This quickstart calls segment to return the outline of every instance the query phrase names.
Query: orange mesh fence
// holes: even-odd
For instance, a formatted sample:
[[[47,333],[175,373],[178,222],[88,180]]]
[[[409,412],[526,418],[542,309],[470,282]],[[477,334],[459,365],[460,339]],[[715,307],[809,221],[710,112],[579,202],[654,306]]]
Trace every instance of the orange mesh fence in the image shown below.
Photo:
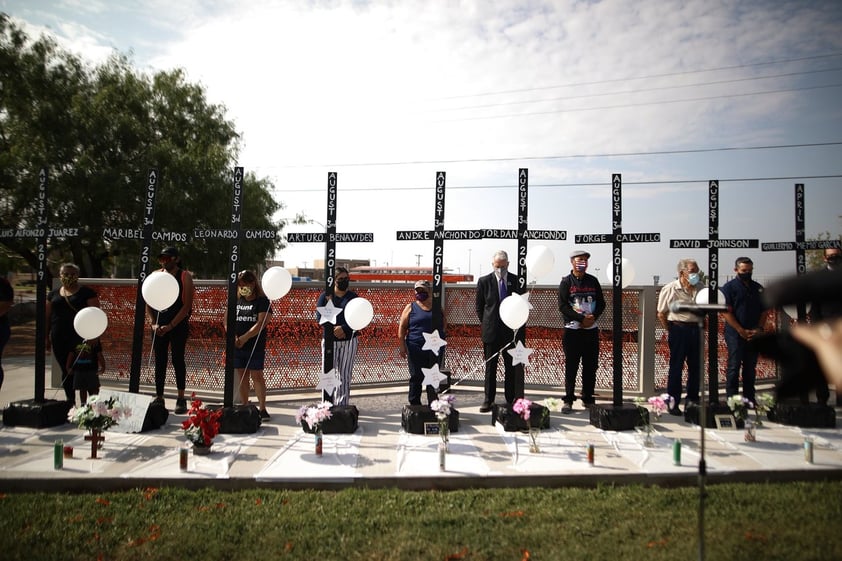
[[[272,302],[272,314],[267,323],[267,355],[264,373],[269,390],[296,390],[315,388],[321,369],[321,328],[315,318],[315,304],[323,286],[316,283],[295,283],[291,291],[281,299]],[[406,383],[408,378],[406,362],[398,356],[396,333],[400,312],[413,295],[412,286],[380,283],[356,284],[354,290],[372,303],[375,312],[371,324],[362,331],[352,380],[354,385]],[[228,287],[222,281],[197,281],[193,313],[190,322],[190,337],[187,348],[187,387],[221,391],[224,384],[225,346],[223,326]],[[534,349],[525,372],[527,384],[542,386],[563,386],[564,357],[561,342],[563,331],[557,305],[557,288],[536,286],[530,293],[531,310],[527,325],[527,347]],[[453,372],[455,379],[480,384],[485,376],[479,328],[474,306],[475,288],[472,284],[446,286],[445,312],[447,317],[446,364]],[[98,284],[94,278],[84,282],[98,292],[102,307],[109,317],[109,326],[102,338],[108,366],[104,379],[127,383],[130,372],[136,293],[136,281],[108,281]],[[638,369],[640,310],[640,291],[628,288],[623,294],[623,390],[634,392],[641,386]],[[601,340],[597,388],[607,390],[613,385],[613,363],[611,289],[606,287],[605,296],[610,305],[599,321]],[[656,389],[666,388],[669,352],[663,331],[659,325],[656,329],[655,359],[651,372],[645,371],[643,376],[653,376]],[[154,385],[154,363],[151,353],[151,333],[148,321],[144,323],[144,340],[140,384]],[[758,379],[776,379],[775,363],[762,359],[758,365]],[[727,350],[721,335],[719,341],[720,387],[724,387]],[[170,366],[167,377],[167,387],[175,387],[174,374]],[[502,380],[502,364],[500,360],[497,379]]]

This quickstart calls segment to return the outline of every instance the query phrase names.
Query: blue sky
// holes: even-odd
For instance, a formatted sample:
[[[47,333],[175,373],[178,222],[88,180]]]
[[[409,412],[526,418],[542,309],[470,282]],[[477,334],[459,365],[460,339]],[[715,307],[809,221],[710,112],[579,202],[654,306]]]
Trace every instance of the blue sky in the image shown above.
[[[842,141],[842,2],[601,1],[350,2],[346,1],[64,1],[0,1],[0,7],[33,34],[52,33],[67,48],[95,63],[116,50],[128,54],[141,71],[184,68],[190,80],[203,84],[211,101],[222,104],[244,138],[239,164],[275,182],[275,197],[287,206],[281,217],[302,213],[324,223],[327,171],[339,172],[337,226],[341,232],[374,232],[375,244],[339,244],[339,258],[370,258],[378,264],[431,264],[432,242],[395,242],[396,230],[432,230],[434,173],[447,171],[446,229],[516,228],[517,169],[530,168],[529,227],[568,231],[568,241],[545,243],[554,253],[557,267],[538,282],[554,285],[567,270],[575,234],[610,232],[610,179],[613,172],[623,173],[623,229],[627,232],[660,232],[664,243],[629,245],[623,251],[636,270],[635,284],[672,279],[678,258],[695,257],[706,271],[707,252],[670,250],[666,240],[707,236],[707,179],[721,179],[720,237],[782,241],[794,239],[793,185],[805,182],[807,236],[842,232],[842,145],[804,146]],[[488,272],[492,253],[500,247],[514,256],[516,241],[446,242],[445,267],[477,275]],[[793,273],[794,255],[749,250],[759,277]],[[277,255],[289,266],[309,264],[323,256],[322,248],[298,243]],[[609,245],[587,247],[593,255],[591,268],[606,268]],[[745,251],[720,250],[720,275],[729,274],[734,259]],[[777,149],[721,149],[796,145]],[[316,231],[316,224],[289,231]]]

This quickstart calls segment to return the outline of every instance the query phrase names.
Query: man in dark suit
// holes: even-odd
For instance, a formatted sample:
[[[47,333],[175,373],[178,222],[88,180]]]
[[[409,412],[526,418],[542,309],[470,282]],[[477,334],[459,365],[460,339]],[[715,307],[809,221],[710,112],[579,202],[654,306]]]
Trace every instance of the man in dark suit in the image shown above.
[[[517,276],[508,272],[509,261],[506,251],[497,251],[492,259],[493,272],[480,278],[477,285],[476,296],[476,311],[480,322],[485,362],[485,398],[480,408],[480,412],[487,412],[491,410],[494,403],[496,392],[496,378],[499,354],[503,356],[505,371],[505,401],[509,404],[524,396],[524,373],[522,364],[513,367],[513,357],[506,350],[514,347],[515,333],[500,319],[499,308],[500,304],[505,297],[514,293],[522,293]],[[525,342],[525,328],[520,328],[517,334],[518,341]]]

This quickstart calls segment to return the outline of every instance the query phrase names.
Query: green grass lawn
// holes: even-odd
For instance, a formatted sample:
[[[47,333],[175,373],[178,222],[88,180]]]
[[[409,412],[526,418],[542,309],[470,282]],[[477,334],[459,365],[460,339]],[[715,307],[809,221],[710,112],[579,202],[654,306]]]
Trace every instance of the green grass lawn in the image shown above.
[[[83,560],[189,559],[193,561],[223,559],[462,560],[625,559],[656,560],[698,559],[698,489],[633,486],[601,486],[594,489],[570,488],[552,489],[534,488],[446,491],[417,491],[349,489],[338,491],[295,491],[259,489],[233,492],[207,489],[199,491],[168,488],[97,494],[5,494],[0,499],[0,559]],[[813,482],[809,483],[725,484],[709,486],[705,514],[706,560],[842,560],[842,482]]]

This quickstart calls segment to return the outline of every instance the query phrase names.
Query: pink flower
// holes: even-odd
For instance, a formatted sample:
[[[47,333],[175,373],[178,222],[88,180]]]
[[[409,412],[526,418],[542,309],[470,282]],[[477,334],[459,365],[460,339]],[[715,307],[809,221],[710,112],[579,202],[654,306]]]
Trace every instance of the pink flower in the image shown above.
[[[512,408],[515,412],[519,414],[524,421],[528,421],[530,417],[531,412],[530,407],[532,403],[530,400],[523,398],[518,398],[514,403]]]

